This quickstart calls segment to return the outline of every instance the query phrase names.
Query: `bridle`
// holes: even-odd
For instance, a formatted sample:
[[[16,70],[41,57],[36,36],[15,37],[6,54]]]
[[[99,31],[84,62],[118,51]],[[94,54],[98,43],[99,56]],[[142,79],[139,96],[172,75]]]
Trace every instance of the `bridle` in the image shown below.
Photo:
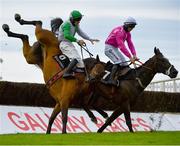
[[[138,63],[136,63],[134,64],[140,66],[151,71],[152,72],[153,72],[153,68],[152,70],[151,68],[144,65],[144,63],[143,63],[139,60],[135,60],[138,62]],[[144,86],[141,80],[137,75],[136,69],[135,71],[136,75],[136,79],[141,87],[144,89],[146,88],[145,84]],[[141,64],[137,64],[139,63],[140,63]]]

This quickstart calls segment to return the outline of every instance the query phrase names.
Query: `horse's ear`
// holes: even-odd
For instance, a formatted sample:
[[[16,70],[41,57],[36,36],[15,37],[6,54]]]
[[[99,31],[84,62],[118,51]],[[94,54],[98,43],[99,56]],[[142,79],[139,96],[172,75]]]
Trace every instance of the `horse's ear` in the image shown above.
[[[154,47],[154,52],[156,55],[160,53],[160,50],[158,48]]]
[[[100,62],[99,55],[96,56],[96,61],[99,62]]]

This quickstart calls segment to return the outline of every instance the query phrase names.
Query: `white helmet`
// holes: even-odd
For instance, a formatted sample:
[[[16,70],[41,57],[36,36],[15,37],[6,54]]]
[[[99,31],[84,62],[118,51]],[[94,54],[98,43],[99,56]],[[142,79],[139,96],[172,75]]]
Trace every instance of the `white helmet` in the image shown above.
[[[132,17],[128,17],[124,22],[125,25],[132,24],[137,25],[137,24],[136,20]]]

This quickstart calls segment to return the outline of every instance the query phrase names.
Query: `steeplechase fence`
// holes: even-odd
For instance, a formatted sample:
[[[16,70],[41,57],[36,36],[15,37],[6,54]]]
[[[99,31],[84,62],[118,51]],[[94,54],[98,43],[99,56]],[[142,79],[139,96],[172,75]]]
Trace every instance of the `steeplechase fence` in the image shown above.
[[[174,78],[176,79],[172,79],[160,81],[151,82],[150,84],[146,89],[146,91],[155,91],[170,92],[180,92],[180,78]]]

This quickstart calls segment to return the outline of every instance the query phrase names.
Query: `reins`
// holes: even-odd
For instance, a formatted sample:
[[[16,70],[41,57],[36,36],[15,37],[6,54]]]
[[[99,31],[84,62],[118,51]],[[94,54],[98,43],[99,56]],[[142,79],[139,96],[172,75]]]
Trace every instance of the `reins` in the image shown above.
[[[139,63],[134,63],[134,67],[136,68],[136,65],[140,66],[151,71],[152,72],[154,71],[150,68],[144,65],[144,63],[139,60],[135,60]],[[140,78],[138,76],[136,71],[135,69],[136,79],[141,87],[144,89],[147,87],[142,83],[142,82]],[[131,62],[129,65],[130,65],[133,63]]]
[[[143,67],[142,67],[147,69],[151,71],[154,71],[150,68],[144,65],[144,63],[139,60],[136,60],[136,62],[138,62],[138,63],[134,63],[136,65]],[[130,62],[130,60],[126,62]],[[129,65],[131,65],[132,64],[132,62]],[[136,66],[135,66],[136,69]],[[139,63],[139,64],[138,64]]]
[[[79,45],[80,46],[82,59],[83,60],[84,60],[83,49],[89,54],[89,55],[91,59],[93,55],[89,50],[86,45],[87,44],[83,45],[85,46]],[[87,77],[87,79],[85,80],[89,81],[90,79],[89,74],[87,70],[85,63],[84,66],[85,73]],[[83,61],[83,62],[84,62],[85,61]]]

